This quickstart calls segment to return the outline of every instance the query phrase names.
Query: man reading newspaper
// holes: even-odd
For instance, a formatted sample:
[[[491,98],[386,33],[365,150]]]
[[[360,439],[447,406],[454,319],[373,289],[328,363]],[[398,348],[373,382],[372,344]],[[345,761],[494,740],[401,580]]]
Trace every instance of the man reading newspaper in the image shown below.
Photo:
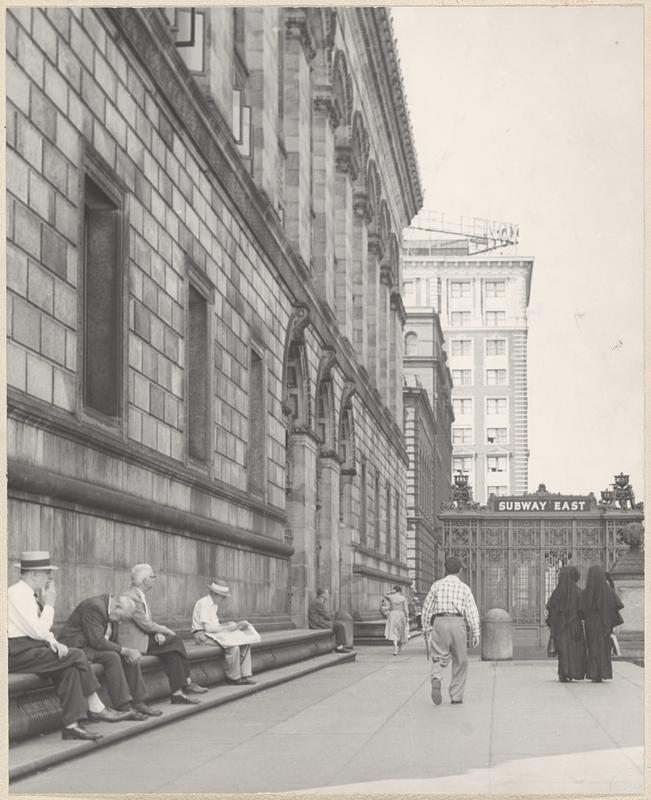
[[[253,626],[247,621],[220,623],[218,615],[218,601],[230,597],[230,588],[213,581],[209,588],[209,594],[199,599],[195,604],[192,617],[192,630],[196,642],[200,644],[216,644],[224,649],[226,678],[227,682],[234,684],[253,684],[250,648],[251,643],[260,641],[260,636]]]

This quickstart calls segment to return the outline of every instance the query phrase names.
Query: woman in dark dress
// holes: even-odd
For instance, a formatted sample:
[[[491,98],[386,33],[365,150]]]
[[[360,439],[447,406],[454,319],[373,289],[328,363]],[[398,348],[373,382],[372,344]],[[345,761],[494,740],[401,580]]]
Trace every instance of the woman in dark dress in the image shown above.
[[[624,607],[621,601],[609,585],[604,570],[599,566],[593,566],[589,568],[583,596],[583,612],[588,655],[587,677],[596,682],[612,678],[611,647],[611,634],[613,627],[623,623],[619,610]]]
[[[586,671],[586,647],[581,616],[582,605],[581,600],[581,592],[577,585],[580,575],[579,570],[575,567],[562,567],[559,573],[557,586],[552,593],[547,604],[548,615],[547,623],[551,631],[558,659],[558,673],[560,682],[567,682],[574,679],[584,679]]]

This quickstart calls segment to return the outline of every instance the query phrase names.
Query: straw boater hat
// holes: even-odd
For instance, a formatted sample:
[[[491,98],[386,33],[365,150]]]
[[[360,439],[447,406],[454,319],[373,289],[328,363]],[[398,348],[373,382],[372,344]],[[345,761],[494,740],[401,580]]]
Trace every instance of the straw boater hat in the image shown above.
[[[58,568],[50,563],[50,556],[49,551],[25,551],[21,553],[21,560],[19,564],[14,564],[15,567],[20,567],[21,571],[34,570],[58,570]]]
[[[210,591],[216,594],[226,597],[230,595],[230,590],[228,586],[222,585],[214,581],[213,581],[209,588]]]

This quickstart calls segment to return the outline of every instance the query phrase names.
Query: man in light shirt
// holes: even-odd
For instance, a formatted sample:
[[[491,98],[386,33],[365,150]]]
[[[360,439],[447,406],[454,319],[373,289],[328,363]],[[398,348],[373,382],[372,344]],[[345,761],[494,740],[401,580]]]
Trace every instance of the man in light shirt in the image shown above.
[[[245,621],[220,623],[218,615],[218,603],[220,598],[227,599],[230,595],[230,588],[214,581],[209,588],[209,594],[199,599],[195,604],[192,617],[192,629],[197,644],[218,644],[224,650],[225,660],[226,681],[233,684],[253,684],[250,645],[246,644],[227,647],[220,645],[210,635],[249,628],[249,623]]]
[[[422,607],[422,622],[424,635],[429,637],[429,644],[431,664],[431,698],[435,705],[441,705],[441,680],[443,670],[452,658],[452,666],[449,693],[452,704],[462,704],[468,669],[467,646],[467,631],[471,631],[473,648],[478,645],[480,633],[479,613],[470,588],[458,578],[462,565],[460,559],[455,556],[448,556],[445,560],[445,577],[433,583]]]
[[[84,653],[76,648],[70,648],[56,640],[51,630],[54,619],[54,605],[56,601],[56,591],[51,572],[59,568],[50,563],[49,551],[24,551],[20,561],[21,578],[8,589],[8,672],[13,673],[34,673],[43,677],[53,677],[62,708],[62,739],[96,740],[102,738],[101,734],[89,730],[79,723],[91,711],[95,720],[114,722],[124,719],[125,715],[105,707],[97,695],[100,685]]]
[[[205,693],[207,689],[197,684],[191,679],[188,655],[183,641],[168,627],[153,621],[146,595],[154,586],[157,576],[150,564],[135,564],[131,572],[131,587],[121,593],[135,601],[135,611],[131,619],[122,622],[118,631],[118,641],[120,645],[138,650],[143,654],[152,654],[158,656],[169,681],[171,692],[170,704],[196,704],[200,701],[187,695]]]

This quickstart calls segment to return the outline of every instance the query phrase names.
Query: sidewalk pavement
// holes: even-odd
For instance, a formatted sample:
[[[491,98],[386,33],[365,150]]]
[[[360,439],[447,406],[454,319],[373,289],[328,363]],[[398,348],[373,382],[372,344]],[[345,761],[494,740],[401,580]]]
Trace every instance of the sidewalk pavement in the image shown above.
[[[464,705],[450,706],[444,681],[442,706],[432,705],[423,640],[412,640],[401,656],[392,657],[390,648],[359,648],[356,661],[338,665],[180,721],[12,784],[12,795],[21,793],[232,792],[371,793],[623,794],[643,793],[644,669],[626,662],[615,663],[613,682],[559,684],[554,661],[484,662],[472,658]]]

